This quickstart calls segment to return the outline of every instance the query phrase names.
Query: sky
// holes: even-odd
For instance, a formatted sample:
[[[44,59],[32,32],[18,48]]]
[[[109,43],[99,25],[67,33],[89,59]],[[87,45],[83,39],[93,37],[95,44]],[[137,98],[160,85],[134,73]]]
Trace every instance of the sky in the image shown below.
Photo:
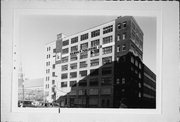
[[[32,79],[39,78],[43,78],[43,77],[45,70],[44,68],[45,64],[45,44],[56,40],[57,36],[57,34],[62,33],[66,35],[71,35],[96,26],[109,22],[117,18],[119,16],[68,16],[62,15],[64,16],[50,15],[23,15],[20,19],[19,37],[20,45],[20,54],[23,72],[25,74],[25,78]],[[140,27],[143,31],[144,32],[143,49],[143,61],[155,74],[156,72],[156,22],[156,18],[152,17],[134,17]]]

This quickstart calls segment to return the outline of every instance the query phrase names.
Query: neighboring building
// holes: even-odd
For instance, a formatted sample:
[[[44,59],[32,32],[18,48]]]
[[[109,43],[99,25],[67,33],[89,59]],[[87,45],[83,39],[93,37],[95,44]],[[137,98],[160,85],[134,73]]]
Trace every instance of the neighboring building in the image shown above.
[[[122,102],[127,107],[137,107],[144,107],[139,103],[144,101],[143,97],[145,89],[144,84],[146,79],[148,79],[144,77],[144,72],[147,71],[147,75],[150,71],[144,70],[144,65],[142,61],[143,57],[143,33],[134,18],[130,16],[125,16],[123,17],[119,17],[113,21],[107,23],[67,37],[61,34],[58,35],[56,43],[56,62],[55,67],[56,77],[55,79],[56,83],[56,87],[49,87],[51,88],[55,88],[56,97],[61,104],[61,106],[74,107],[106,107],[121,107]]]
[[[24,80],[22,84],[19,85],[18,92],[18,100],[22,101],[24,100],[39,101],[43,101],[44,95],[44,90],[43,86],[44,86],[43,82],[43,78],[39,78],[41,79],[34,79],[28,80]]]
[[[55,76],[56,78],[55,71],[55,66],[56,50],[56,42],[53,42],[46,44],[45,51],[46,49],[45,58],[45,70],[44,85],[44,89],[45,101],[51,102],[56,99],[56,95],[54,90],[55,82]]]

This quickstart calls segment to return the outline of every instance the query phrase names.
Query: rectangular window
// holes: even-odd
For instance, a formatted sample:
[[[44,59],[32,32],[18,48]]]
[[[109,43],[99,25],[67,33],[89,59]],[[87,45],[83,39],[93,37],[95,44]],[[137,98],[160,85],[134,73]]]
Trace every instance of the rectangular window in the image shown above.
[[[126,28],[127,26],[127,22],[125,22],[127,21],[123,22],[123,27]]]
[[[68,65],[62,65],[61,67],[61,71],[65,71],[68,70]]]
[[[92,61],[91,59],[90,66],[95,66],[99,65],[99,59],[93,59]]]
[[[71,47],[71,52],[79,51],[78,50],[78,45],[74,46]]]
[[[52,72],[52,76],[54,77],[55,76],[55,72]]]
[[[78,84],[80,85],[78,86],[87,86],[87,80],[80,80]]]
[[[111,75],[112,73],[112,67],[106,67],[102,68],[102,75]]]
[[[120,45],[118,45],[117,48],[117,52],[120,52]]]
[[[126,51],[126,44],[123,44],[122,47],[122,51]]]
[[[77,86],[77,81],[70,81],[70,87],[74,87]]]
[[[67,79],[68,78],[68,74],[66,73],[62,74],[61,75],[61,79]]]
[[[135,64],[134,63],[134,59],[135,58],[131,57],[131,63]]]
[[[103,40],[103,44],[106,44],[112,42],[112,36],[107,36],[109,37],[104,37]]]
[[[124,33],[123,32],[122,37],[123,40],[126,39],[126,33]]]
[[[81,53],[80,54],[80,59],[83,59],[88,57],[88,52],[86,51]]]
[[[112,56],[107,57],[103,58],[102,59],[102,65],[108,64],[112,62]]]
[[[121,24],[120,22],[117,26],[118,30],[119,29],[123,28],[121,26]]]
[[[90,76],[98,76],[99,72],[99,70],[97,69],[93,69],[91,70],[90,71]]]
[[[67,87],[67,82],[61,82],[61,87]]]
[[[101,80],[101,85],[111,85],[112,83],[112,78],[110,77],[103,77]]]
[[[71,64],[70,65],[70,69],[77,69],[77,63],[73,63]]]
[[[91,42],[91,47],[94,47],[99,45],[99,39],[92,41]]]
[[[81,41],[88,39],[88,33],[81,35]]]
[[[53,63],[52,68],[55,69],[55,64],[54,65]]]
[[[70,74],[70,78],[76,78],[77,76],[77,72],[71,72]]]
[[[99,90],[94,88],[93,89],[89,89],[89,95],[98,95],[99,94]]]
[[[103,34],[105,34],[113,31],[113,25],[109,25],[111,26],[108,26],[104,28],[103,29]]]
[[[55,84],[55,80],[52,80],[52,84]]]
[[[64,40],[62,45],[64,46],[69,45],[69,40],[65,40],[65,42]]]
[[[117,41],[120,41],[120,35],[117,35]]]
[[[62,63],[68,62],[68,56],[64,57],[62,57],[61,62]]]
[[[100,35],[100,29],[96,30],[92,32],[91,33],[91,37],[95,37]]]
[[[67,54],[69,52],[69,48],[66,48],[62,50],[62,54]]]
[[[78,42],[78,37],[75,37],[71,39],[71,44]]]
[[[88,47],[88,42],[86,43],[84,43],[80,45],[80,48],[81,50],[89,48]]]
[[[98,56],[99,56],[99,49],[95,49],[91,51],[91,57]]]
[[[84,77],[87,76],[87,70],[83,70],[85,71],[80,71],[80,73],[79,71],[80,77]]]
[[[70,60],[73,61],[77,60],[78,56],[77,58],[77,54],[71,54],[70,56]]]
[[[103,48],[103,54],[107,54],[112,53],[112,46],[107,47]]]
[[[81,62],[80,63],[80,68],[84,68],[87,67],[87,62],[85,61]]]
[[[98,78],[94,78],[90,79],[89,85],[92,86],[98,86]]]

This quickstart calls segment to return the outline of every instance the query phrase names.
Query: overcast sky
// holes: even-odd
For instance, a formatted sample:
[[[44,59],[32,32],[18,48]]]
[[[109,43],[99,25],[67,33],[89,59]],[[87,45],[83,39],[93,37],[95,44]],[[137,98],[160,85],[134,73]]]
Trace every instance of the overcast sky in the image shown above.
[[[108,22],[117,18],[117,16],[61,16],[47,15],[49,16],[42,15],[44,16],[36,15],[25,15],[20,18],[20,49],[22,64],[23,72],[25,73],[25,77],[30,79],[37,78],[42,78],[44,74],[45,70],[44,71],[45,59],[45,52],[44,48],[46,43],[51,42],[56,40],[56,38],[57,34],[62,33],[66,35],[71,35],[76,33],[93,27]],[[135,17],[136,20],[138,24],[143,31],[144,32],[143,53],[143,61],[155,74],[156,72],[156,22],[156,18],[150,17]]]

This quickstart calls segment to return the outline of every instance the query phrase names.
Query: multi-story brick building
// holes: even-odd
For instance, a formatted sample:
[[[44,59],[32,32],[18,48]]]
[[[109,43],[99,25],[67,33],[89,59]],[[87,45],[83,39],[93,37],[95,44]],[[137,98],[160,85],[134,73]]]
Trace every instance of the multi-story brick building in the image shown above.
[[[143,97],[144,70],[144,65],[142,61],[143,57],[143,33],[134,18],[130,16],[126,16],[122,17],[119,17],[113,21],[95,27],[78,33],[70,36],[65,36],[62,34],[57,35],[56,48],[56,54],[55,65],[55,76],[56,87],[49,87],[55,89],[56,97],[61,104],[61,106],[76,107],[120,107],[122,103],[129,107],[143,107],[139,104]]]

